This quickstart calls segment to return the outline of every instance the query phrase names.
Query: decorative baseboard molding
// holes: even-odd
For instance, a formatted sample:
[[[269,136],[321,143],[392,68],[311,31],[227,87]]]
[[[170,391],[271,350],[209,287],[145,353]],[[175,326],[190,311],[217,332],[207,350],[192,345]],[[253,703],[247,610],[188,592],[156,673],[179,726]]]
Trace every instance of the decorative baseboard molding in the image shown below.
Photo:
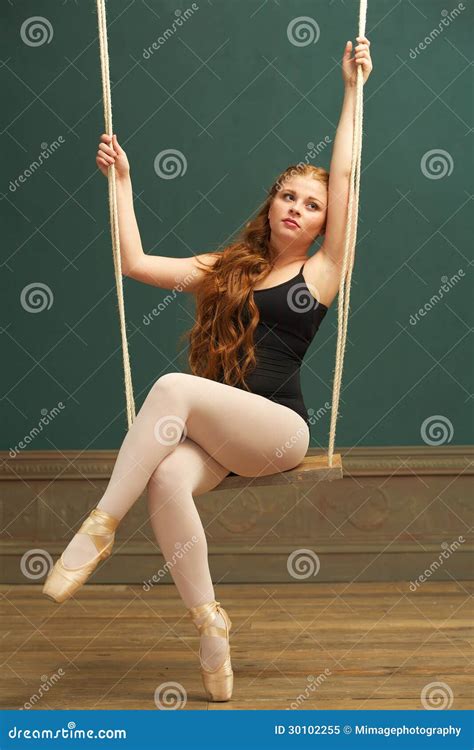
[[[433,447],[421,446],[384,446],[345,448],[337,447],[336,452],[342,455],[345,475],[360,476],[375,476],[410,475],[414,472],[419,475],[434,474],[450,474],[455,475],[466,472],[472,476],[474,472],[474,445]],[[84,479],[109,479],[117,456],[117,450],[72,451],[66,450],[60,453],[55,451],[25,451],[12,458],[7,451],[0,451],[0,481],[10,479],[16,481],[22,478],[33,478],[51,480],[58,478],[83,480]],[[310,449],[307,455],[325,455],[325,451],[320,449]]]
[[[439,580],[472,579],[474,450],[472,446],[393,447],[337,448],[342,457],[344,478],[340,481],[275,487],[250,486],[243,490],[213,491],[194,498],[207,535],[211,571],[215,582],[383,581],[388,580],[415,581],[426,569],[428,576]],[[83,519],[99,501],[107,485],[116,457],[117,451],[29,451],[12,458],[6,452],[0,453],[0,514],[3,558],[0,583],[32,583],[32,578],[22,572],[31,550],[40,550],[54,558],[61,552]],[[118,528],[113,555],[94,572],[91,583],[170,583],[172,579],[152,533],[145,495],[137,501]],[[300,560],[300,569],[288,568],[291,554],[296,564]],[[321,455],[325,451],[311,450],[311,455]]]

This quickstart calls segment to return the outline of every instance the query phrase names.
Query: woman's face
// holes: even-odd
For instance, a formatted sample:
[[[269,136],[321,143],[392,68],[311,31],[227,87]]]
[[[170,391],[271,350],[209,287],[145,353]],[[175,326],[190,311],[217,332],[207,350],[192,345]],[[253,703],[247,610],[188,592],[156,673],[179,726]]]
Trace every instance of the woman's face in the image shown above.
[[[313,177],[307,176],[293,176],[281,185],[271,204],[268,215],[271,231],[271,240],[274,245],[283,248],[290,244],[301,249],[307,249],[321,232],[326,220],[327,204],[327,189],[325,184]]]

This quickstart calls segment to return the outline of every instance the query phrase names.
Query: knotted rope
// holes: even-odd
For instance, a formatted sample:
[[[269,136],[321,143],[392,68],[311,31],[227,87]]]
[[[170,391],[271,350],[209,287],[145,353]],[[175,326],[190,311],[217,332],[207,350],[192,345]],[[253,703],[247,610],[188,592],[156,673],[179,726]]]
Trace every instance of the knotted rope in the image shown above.
[[[338,334],[333,389],[328,456],[328,466],[333,467],[333,459],[340,393],[348,323],[351,282],[357,235],[357,226],[359,199],[361,155],[362,149],[363,105],[363,75],[362,66],[358,66],[357,73],[352,155],[348,210],[348,216],[346,224],[344,254],[338,298]],[[359,19],[359,31],[358,36],[365,36],[367,5],[367,0],[360,0]]]
[[[115,276],[117,291],[122,345],[128,426],[129,428],[136,417],[126,329],[122,274],[117,201],[115,164],[111,164],[108,169],[108,183],[109,209]],[[100,51],[105,129],[106,134],[112,137],[113,133],[109,64],[105,0],[97,0],[97,8]]]

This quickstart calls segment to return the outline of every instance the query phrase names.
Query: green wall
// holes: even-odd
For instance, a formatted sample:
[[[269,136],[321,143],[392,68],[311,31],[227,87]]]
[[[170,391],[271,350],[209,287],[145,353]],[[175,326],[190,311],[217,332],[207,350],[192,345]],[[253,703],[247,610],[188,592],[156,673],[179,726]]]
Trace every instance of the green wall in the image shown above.
[[[472,85],[468,70],[473,6],[434,0],[411,2],[369,1],[367,31],[375,68],[365,88],[363,163],[359,230],[337,443],[341,446],[472,442],[472,346],[468,332],[472,325],[471,253],[473,228],[469,195],[472,190]],[[1,404],[1,450],[11,450],[32,433],[27,449],[110,449],[119,447],[126,428],[121,346],[107,206],[107,182],[94,163],[100,134],[104,131],[95,2],[2,3],[2,143]],[[343,93],[340,63],[345,41],[356,37],[358,3],[243,0],[202,2],[179,7],[182,22],[158,49],[151,47],[179,16],[174,3],[115,0],[108,7],[114,127],[131,163],[136,211],[145,252],[178,257],[209,251],[229,240],[256,209],[277,174],[290,164],[306,160],[310,144],[322,144],[311,161],[328,169]],[[146,326],[143,319],[170,293],[124,277],[129,344],[137,409],[160,374],[186,369],[177,347],[178,336],[192,324],[193,297],[182,293]],[[337,305],[335,301],[308,353],[301,374],[306,406],[322,414],[312,429],[312,446],[327,445],[328,428],[337,327]],[[174,179],[161,179],[153,167],[158,153],[173,148],[185,156],[186,170]],[[302,16],[310,17],[310,36],[291,37],[290,23]],[[38,32],[28,28],[32,16],[42,16]],[[430,431],[432,421],[447,429]],[[30,291],[42,284],[39,296]]]

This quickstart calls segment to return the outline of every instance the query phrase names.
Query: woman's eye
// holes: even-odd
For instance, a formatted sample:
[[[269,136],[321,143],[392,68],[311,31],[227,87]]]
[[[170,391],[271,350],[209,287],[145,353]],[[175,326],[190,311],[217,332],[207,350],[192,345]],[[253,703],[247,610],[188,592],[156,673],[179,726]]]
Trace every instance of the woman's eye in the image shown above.
[[[292,198],[294,197],[293,195],[289,193],[285,193],[283,197],[285,198],[288,197]],[[319,209],[318,205],[313,202],[309,204],[308,205],[312,206],[317,209],[318,207]]]

